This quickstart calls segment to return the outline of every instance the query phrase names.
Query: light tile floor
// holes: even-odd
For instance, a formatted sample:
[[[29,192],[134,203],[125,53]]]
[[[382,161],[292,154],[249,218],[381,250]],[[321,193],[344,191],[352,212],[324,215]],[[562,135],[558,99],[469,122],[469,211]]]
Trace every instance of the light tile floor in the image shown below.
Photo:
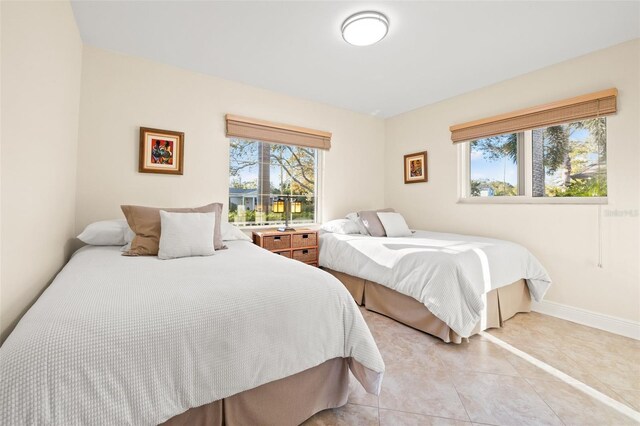
[[[319,412],[303,425],[473,425],[616,425],[637,424],[630,418],[592,397],[587,395],[481,336],[475,336],[461,345],[446,344],[435,338],[380,315],[360,308],[379,347],[386,365],[386,371],[380,396],[368,395],[353,378],[348,404],[341,408]],[[505,323],[505,327],[488,331],[491,335],[542,361],[635,410],[640,410],[640,342],[537,313],[520,314]]]

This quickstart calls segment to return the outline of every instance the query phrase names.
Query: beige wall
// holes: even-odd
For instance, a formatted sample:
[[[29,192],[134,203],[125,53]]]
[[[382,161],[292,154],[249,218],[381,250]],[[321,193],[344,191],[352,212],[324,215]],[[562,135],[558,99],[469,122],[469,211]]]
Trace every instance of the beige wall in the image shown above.
[[[1,66],[2,142],[1,173],[1,221],[0,342],[5,338],[17,319],[35,299],[66,261],[68,254],[69,241],[74,236],[78,123],[82,45],[69,2],[1,2],[1,16],[2,62]]]
[[[228,203],[228,166],[229,144],[225,136],[224,115],[230,113],[333,132],[332,149],[324,154],[322,215],[324,219],[336,218],[360,207],[377,207],[383,204],[384,120],[282,95],[276,93],[149,61],[84,46],[78,162],[77,231],[93,220],[122,217],[119,205],[128,203],[159,206],[199,205],[214,200]],[[139,126],[181,131],[185,133],[184,175],[178,176],[138,173]]]
[[[640,191],[639,159],[640,155],[640,41],[636,40],[600,51],[389,119],[386,123],[386,155],[385,204],[396,208],[406,216],[410,226],[432,230],[475,234],[508,239],[525,245],[542,261],[554,281],[546,299],[551,301],[633,321],[640,321],[640,272],[639,267],[640,219],[638,215]],[[603,251],[603,269],[598,268],[598,205],[481,205],[458,204],[457,189],[458,182],[457,149],[451,142],[448,129],[450,125],[595,91],[612,87],[619,88],[619,113],[608,119],[608,182],[609,204],[602,207]],[[428,150],[429,183],[404,185],[402,181],[402,154]],[[615,211],[635,211],[635,216],[606,216]]]

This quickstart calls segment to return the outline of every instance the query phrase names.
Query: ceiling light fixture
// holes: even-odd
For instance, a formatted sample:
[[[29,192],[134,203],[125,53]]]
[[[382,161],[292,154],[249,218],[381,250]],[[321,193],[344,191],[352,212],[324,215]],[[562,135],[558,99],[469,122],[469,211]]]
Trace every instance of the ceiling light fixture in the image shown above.
[[[342,25],[341,31],[344,40],[350,44],[357,46],[366,46],[374,44],[383,39],[387,34],[389,26],[389,21],[387,17],[381,13],[373,11],[366,11],[357,13],[347,18]]]

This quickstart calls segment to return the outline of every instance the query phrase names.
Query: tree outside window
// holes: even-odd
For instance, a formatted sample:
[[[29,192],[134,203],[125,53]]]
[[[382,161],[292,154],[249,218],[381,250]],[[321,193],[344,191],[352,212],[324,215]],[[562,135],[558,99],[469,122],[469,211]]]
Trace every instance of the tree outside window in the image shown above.
[[[258,225],[273,225],[285,222],[284,213],[273,213],[272,205],[279,197],[287,196],[302,203],[301,213],[290,213],[289,222],[294,223],[314,223],[316,214],[316,200],[317,150],[311,148],[238,139],[230,139],[229,184],[229,221],[241,226]]]
[[[606,119],[601,117],[517,133],[507,134],[475,140],[470,143],[470,196],[475,197],[506,196],[524,195],[522,179],[531,181],[531,196],[536,197],[607,197],[606,152]],[[523,141],[525,134],[531,139],[531,175],[524,178],[524,173],[520,150],[524,149]]]

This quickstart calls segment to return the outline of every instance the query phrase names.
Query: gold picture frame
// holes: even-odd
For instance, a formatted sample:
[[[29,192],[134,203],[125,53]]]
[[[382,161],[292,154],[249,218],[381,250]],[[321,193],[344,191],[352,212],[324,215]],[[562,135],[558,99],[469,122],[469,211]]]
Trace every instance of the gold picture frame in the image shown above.
[[[427,151],[420,152],[404,155],[404,183],[406,184],[411,183],[428,182],[427,165]]]
[[[179,175],[183,175],[184,145],[184,133],[180,132],[158,129],[144,127],[140,127],[140,135],[139,172],[144,173],[174,174]]]

